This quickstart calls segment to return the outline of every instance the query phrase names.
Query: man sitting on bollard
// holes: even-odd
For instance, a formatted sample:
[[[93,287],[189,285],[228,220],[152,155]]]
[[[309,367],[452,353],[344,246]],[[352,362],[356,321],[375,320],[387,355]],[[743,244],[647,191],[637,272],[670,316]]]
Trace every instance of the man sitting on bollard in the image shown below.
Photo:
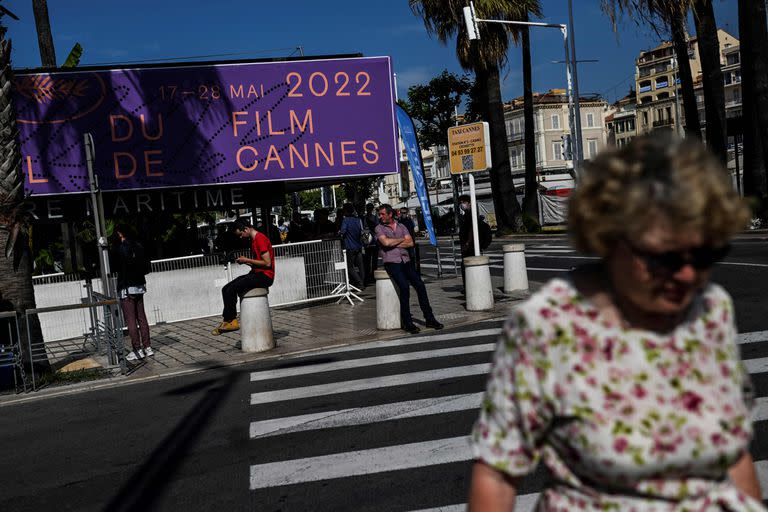
[[[378,210],[380,223],[376,228],[376,237],[379,244],[383,263],[388,274],[399,289],[399,297],[402,328],[413,335],[421,330],[414,324],[411,316],[409,304],[410,294],[410,284],[416,289],[420,307],[424,315],[426,326],[435,329],[442,329],[443,325],[435,317],[431,308],[425,285],[415,269],[408,253],[408,249],[414,246],[414,242],[406,227],[394,219],[392,206],[383,203]]]
[[[240,329],[236,308],[238,298],[254,288],[267,288],[273,284],[275,272],[274,253],[272,245],[268,237],[254,228],[249,222],[243,219],[238,219],[233,224],[231,229],[235,236],[245,239],[250,239],[253,259],[241,255],[234,260],[239,264],[247,264],[252,268],[249,273],[236,278],[222,288],[222,294],[224,305],[222,322],[211,332],[215,335]]]

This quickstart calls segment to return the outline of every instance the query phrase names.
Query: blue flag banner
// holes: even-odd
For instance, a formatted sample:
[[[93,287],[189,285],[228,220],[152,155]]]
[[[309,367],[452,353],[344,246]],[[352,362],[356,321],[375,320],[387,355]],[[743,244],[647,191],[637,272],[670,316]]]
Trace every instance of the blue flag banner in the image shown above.
[[[424,175],[422,159],[415,129],[413,122],[409,115],[398,105],[396,105],[396,116],[400,130],[400,134],[404,144],[411,168],[416,192],[421,206],[424,222],[432,245],[437,245],[437,241],[431,216],[431,210]]]

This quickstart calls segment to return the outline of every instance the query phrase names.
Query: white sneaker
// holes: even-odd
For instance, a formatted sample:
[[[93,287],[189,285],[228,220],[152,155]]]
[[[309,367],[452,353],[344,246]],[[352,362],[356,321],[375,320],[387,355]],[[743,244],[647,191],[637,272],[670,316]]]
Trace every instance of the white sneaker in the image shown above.
[[[129,353],[126,357],[127,362],[128,361],[136,361],[145,357],[143,350],[139,349],[138,351],[133,351]]]
[[[146,356],[154,356],[154,351],[151,347],[147,347],[143,349]]]

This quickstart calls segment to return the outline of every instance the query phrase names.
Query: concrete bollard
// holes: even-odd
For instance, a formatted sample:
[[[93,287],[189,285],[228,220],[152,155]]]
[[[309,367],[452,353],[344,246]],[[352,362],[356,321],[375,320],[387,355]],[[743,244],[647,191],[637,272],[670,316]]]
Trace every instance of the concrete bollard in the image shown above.
[[[503,246],[504,280],[504,293],[509,294],[518,291],[528,290],[528,280],[524,249],[525,251],[525,244],[509,244]]]
[[[245,293],[241,301],[241,348],[243,352],[261,352],[274,349],[276,345],[274,338],[268,299],[268,288],[254,288]]]
[[[396,287],[385,270],[376,270],[374,273],[376,284],[377,329],[381,330],[386,330],[401,329],[401,324],[400,307],[399,298]]]
[[[467,310],[472,311],[479,311],[492,309],[494,305],[493,291],[489,266],[489,257],[485,256],[471,256],[463,259],[466,279],[465,286]]]

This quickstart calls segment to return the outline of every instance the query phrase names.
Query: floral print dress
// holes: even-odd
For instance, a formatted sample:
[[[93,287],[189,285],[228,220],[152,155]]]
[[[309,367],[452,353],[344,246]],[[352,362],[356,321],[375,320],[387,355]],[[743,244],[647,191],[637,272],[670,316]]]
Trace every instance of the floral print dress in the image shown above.
[[[710,283],[695,300],[685,321],[672,332],[664,334],[625,328],[610,322],[565,279],[553,279],[517,309],[507,323],[497,348],[480,416],[473,429],[472,444],[475,457],[513,477],[531,473],[541,458],[553,478],[540,498],[537,510],[555,511],[590,510],[638,511],[740,511],[764,510],[762,505],[739,491],[727,480],[727,471],[747,449],[753,431],[747,403],[749,377],[739,360],[732,301],[723,288]]]

